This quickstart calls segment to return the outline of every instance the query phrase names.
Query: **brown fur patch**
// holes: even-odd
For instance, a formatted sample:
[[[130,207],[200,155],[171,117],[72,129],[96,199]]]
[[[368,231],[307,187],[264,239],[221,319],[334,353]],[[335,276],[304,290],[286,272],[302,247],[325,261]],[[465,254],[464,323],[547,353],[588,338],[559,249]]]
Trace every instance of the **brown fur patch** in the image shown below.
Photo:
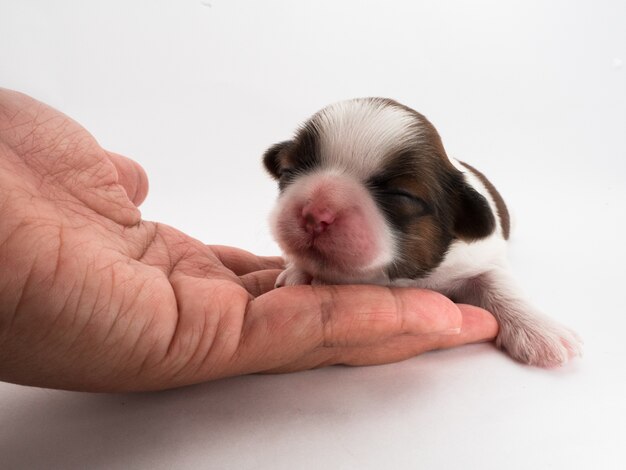
[[[484,174],[472,166],[464,162],[459,162],[464,166],[480,180],[487,189],[495,203],[498,215],[502,228],[504,238],[508,241],[510,234],[510,216],[506,205],[500,194],[492,183],[488,180]]]
[[[425,276],[441,263],[453,238],[452,234],[454,222],[451,216],[450,200],[453,196],[445,182],[450,172],[458,171],[454,167],[448,168],[438,153],[440,150],[428,140],[422,140],[412,151],[404,152],[389,159],[389,163],[380,174],[367,183],[373,196],[394,230],[398,246],[399,254],[387,271],[390,278],[419,278]]]

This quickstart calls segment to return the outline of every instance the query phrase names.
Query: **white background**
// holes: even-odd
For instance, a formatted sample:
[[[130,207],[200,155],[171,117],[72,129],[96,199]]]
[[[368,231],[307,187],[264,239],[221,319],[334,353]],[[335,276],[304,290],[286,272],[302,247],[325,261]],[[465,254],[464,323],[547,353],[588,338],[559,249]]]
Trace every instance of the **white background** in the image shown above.
[[[530,297],[550,315],[578,331],[585,340],[585,357],[555,372],[519,366],[488,343],[432,353],[397,364],[365,368],[336,367],[290,375],[241,377],[154,394],[83,394],[0,384],[0,468],[32,468],[398,469],[626,469],[626,366],[624,284],[626,209],[626,4],[623,0],[563,1],[242,1],[0,1],[0,86],[17,89],[55,106],[83,124],[107,148],[137,159],[150,174],[151,192],[143,207],[144,218],[170,224],[205,242],[234,245],[262,254],[278,254],[265,222],[277,191],[260,166],[260,156],[268,145],[288,137],[297,124],[319,108],[336,100],[359,96],[391,96],[427,115],[439,130],[450,155],[466,160],[485,172],[505,196],[516,220],[510,253],[514,269]]]

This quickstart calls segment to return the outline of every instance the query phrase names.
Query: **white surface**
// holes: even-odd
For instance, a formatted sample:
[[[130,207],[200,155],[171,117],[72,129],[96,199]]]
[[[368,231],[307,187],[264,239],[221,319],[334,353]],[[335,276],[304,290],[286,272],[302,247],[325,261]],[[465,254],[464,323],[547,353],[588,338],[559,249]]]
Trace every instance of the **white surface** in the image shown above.
[[[142,210],[145,218],[168,223],[206,242],[236,245],[264,255],[277,253],[265,220],[275,196],[275,186],[260,168],[260,155],[267,146],[288,136],[296,124],[325,104],[348,97],[374,95],[391,96],[425,113],[438,128],[451,155],[472,163],[496,182],[517,219],[510,253],[514,269],[532,299],[550,314],[578,331],[585,338],[585,357],[559,371],[545,371],[517,365],[488,344],[431,353],[399,364],[357,369],[338,367],[283,376],[240,377],[161,393],[100,395],[43,390],[0,383],[0,468],[63,468],[370,469],[455,469],[626,469],[622,447],[626,441],[626,359],[624,289],[626,208],[626,4],[622,1],[424,1],[417,2],[315,1],[45,2],[0,0],[0,85],[24,91],[66,112],[87,127],[104,146],[137,159],[150,175],[151,192]]]

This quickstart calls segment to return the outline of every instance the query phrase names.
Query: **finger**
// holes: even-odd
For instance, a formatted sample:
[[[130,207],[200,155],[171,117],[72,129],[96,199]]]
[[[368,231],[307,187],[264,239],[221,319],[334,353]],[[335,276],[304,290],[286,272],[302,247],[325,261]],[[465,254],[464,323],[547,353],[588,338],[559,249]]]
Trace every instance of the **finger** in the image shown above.
[[[493,340],[497,336],[499,328],[498,324],[494,316],[487,311],[479,307],[465,304],[456,304],[461,312],[463,319],[463,323],[460,334],[455,336],[440,337],[436,348],[450,348],[465,344],[472,343],[489,341]]]
[[[331,357],[348,348],[375,346],[398,335],[458,334],[462,319],[459,309],[450,300],[435,292],[415,289],[389,288],[377,286],[297,286],[276,289],[251,301],[248,306],[237,358],[239,364],[232,367],[242,371],[256,372],[275,368],[311,357]]]
[[[466,344],[493,340],[497,334],[498,326],[494,317],[488,312],[480,308],[468,305],[458,305],[463,317],[463,324],[459,335],[439,334],[415,335],[402,335],[393,337],[376,346],[344,348],[339,354],[330,355],[321,350],[317,355],[301,358],[297,361],[272,370],[264,371],[268,373],[282,373],[313,368],[333,364],[342,364],[356,366],[385,364],[405,360],[431,350],[455,347]]]
[[[109,158],[116,168],[118,175],[118,182],[125,190],[130,200],[138,207],[143,202],[147,196],[149,185],[147,176],[143,168],[136,162],[128,158],[112,152],[106,151]]]
[[[448,335],[434,334],[414,336],[405,335],[393,338],[385,344],[370,349],[354,348],[344,351],[340,363],[353,366],[382,364],[401,361],[432,350],[450,348],[472,343],[482,342],[494,339],[497,334],[498,326],[494,317],[488,312],[480,308],[468,305],[458,305],[463,317],[463,325],[458,335]]]
[[[353,347],[373,345],[392,337],[403,334],[420,335],[436,333],[443,334],[458,334],[462,324],[461,314],[455,304],[442,295],[432,291],[400,288],[390,289],[371,286],[343,286],[320,291],[320,313],[325,347]]]
[[[267,270],[252,272],[239,277],[246,290],[254,297],[257,297],[266,293],[273,289],[275,285],[276,279],[282,271],[281,269],[272,269]]]
[[[270,269],[284,269],[284,262],[282,258],[278,257],[269,257],[257,256],[247,251],[237,248],[227,246],[213,245],[209,247],[221,261],[223,265],[235,273],[236,275],[241,276],[252,272]]]
[[[140,213],[119,184],[117,172],[92,135],[78,123],[56,110],[25,95],[4,89],[0,95],[0,101],[4,102],[0,126],[3,142],[15,151],[15,155],[25,166],[20,167],[41,178],[41,188],[45,187],[52,188],[55,195],[61,191],[67,193],[81,205],[85,206],[100,215],[122,225],[128,226],[137,224],[140,219]],[[60,197],[58,203],[68,204],[68,197]]]

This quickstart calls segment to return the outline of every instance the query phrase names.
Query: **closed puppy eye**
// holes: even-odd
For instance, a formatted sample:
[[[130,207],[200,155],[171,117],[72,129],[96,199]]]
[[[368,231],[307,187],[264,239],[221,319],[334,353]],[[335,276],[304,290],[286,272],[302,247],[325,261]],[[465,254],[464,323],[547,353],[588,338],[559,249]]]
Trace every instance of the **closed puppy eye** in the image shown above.
[[[390,190],[385,190],[381,192],[384,196],[392,197],[405,198],[414,201],[422,201],[419,197],[414,195],[407,191],[400,189],[388,189]]]
[[[405,190],[399,189],[392,189],[386,190],[381,192],[382,195],[389,198],[421,205],[425,206],[425,202],[419,197]]]

